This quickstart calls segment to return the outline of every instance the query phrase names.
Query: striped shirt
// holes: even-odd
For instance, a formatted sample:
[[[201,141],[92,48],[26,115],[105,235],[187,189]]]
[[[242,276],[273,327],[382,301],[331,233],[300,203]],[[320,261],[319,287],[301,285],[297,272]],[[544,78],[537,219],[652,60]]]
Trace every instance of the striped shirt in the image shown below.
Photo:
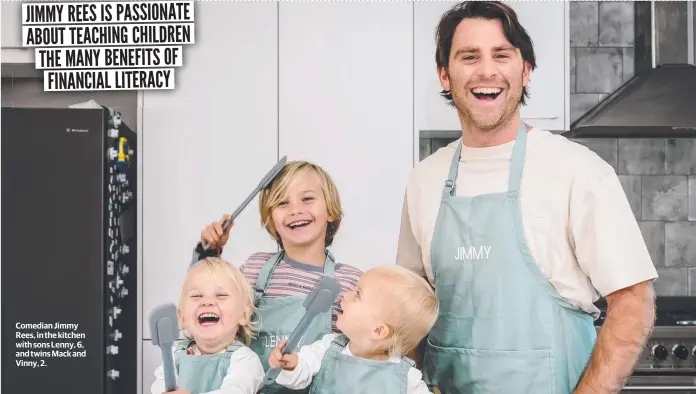
[[[269,280],[267,289],[263,296],[270,298],[300,295],[308,295],[316,284],[323,276],[324,267],[314,266],[291,260],[286,256],[278,263]],[[340,307],[340,302],[345,292],[355,290],[359,279],[363,273],[360,269],[343,263],[336,263],[334,277],[341,286],[342,290],[332,307],[332,325],[334,332],[339,332],[336,327],[337,312]],[[251,285],[255,286],[259,273],[268,260],[277,252],[259,252],[250,256],[240,269]],[[221,250],[202,253],[202,248],[196,247],[193,263],[212,254],[220,254]]]

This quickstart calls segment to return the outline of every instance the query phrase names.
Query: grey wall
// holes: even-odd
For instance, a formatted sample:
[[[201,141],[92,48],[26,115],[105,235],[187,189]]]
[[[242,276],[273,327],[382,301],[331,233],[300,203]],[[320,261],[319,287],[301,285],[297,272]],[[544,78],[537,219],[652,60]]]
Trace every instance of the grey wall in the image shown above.
[[[688,63],[688,53],[686,45],[688,36],[687,15],[687,1],[659,1],[655,3],[655,12],[657,32],[657,45],[656,60],[658,65],[663,64]]]
[[[570,122],[573,122],[605,98],[634,75],[634,3],[628,1],[606,2],[592,1],[574,2],[570,3],[569,17],[570,23]]]
[[[696,295],[696,139],[590,139],[578,141],[597,153],[616,169],[636,218],[639,222],[644,238],[660,276],[656,283],[656,289],[659,295]]]

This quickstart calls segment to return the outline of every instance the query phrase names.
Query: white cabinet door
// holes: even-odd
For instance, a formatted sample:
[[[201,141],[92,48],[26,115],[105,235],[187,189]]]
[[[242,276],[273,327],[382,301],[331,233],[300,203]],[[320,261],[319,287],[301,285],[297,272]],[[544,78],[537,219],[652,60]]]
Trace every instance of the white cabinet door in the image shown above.
[[[549,130],[566,130],[566,104],[568,100],[568,61],[567,16],[568,8],[566,2],[540,1],[542,2],[507,2],[517,13],[520,21],[532,38],[538,67],[531,75],[530,98],[521,110],[523,120],[534,126]],[[419,130],[440,131],[461,129],[456,110],[448,104],[439,94],[441,90],[436,70],[435,53],[436,46],[435,35],[437,25],[443,13],[458,2],[433,1],[435,2],[415,2],[415,24],[414,45],[416,134]]]
[[[338,260],[365,269],[377,265],[394,263],[400,220],[401,205],[408,175],[413,165],[413,94],[412,3],[402,2],[281,2],[279,10],[280,32],[280,64],[279,83],[280,155],[287,154],[289,159],[310,160],[326,169],[337,184],[342,199],[345,216],[332,248]]]
[[[22,48],[21,19],[21,8],[22,2],[16,1],[0,1],[0,25],[1,53],[0,57],[3,64],[10,63],[34,63],[34,48]]]
[[[196,44],[184,47],[184,68],[176,70],[176,91],[145,92],[143,102],[143,190],[143,338],[150,339],[147,317],[152,309],[159,304],[178,301],[180,288],[201,229],[207,223],[233,211],[256,186],[262,177],[277,161],[277,4],[266,2],[196,2]],[[260,224],[256,198],[238,218],[223,256],[238,266],[253,252],[278,250]]]
[[[22,47],[22,33],[21,29],[22,23],[22,15],[21,8],[22,2],[1,1],[0,4],[0,16],[2,21],[0,30],[1,44],[1,48],[18,48]]]

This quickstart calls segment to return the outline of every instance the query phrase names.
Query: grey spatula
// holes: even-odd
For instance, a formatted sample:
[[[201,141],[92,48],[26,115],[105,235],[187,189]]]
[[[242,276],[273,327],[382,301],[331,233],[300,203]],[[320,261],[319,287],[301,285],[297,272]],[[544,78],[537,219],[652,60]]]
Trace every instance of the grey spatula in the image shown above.
[[[268,187],[278,175],[286,163],[287,161],[287,156],[283,156],[280,160],[262,179],[257,186],[252,192],[240,205],[222,225],[223,232],[227,231],[228,228],[239,215],[260,191]],[[204,251],[210,247],[207,242],[203,244]]]
[[[319,314],[329,311],[332,305],[338,296],[341,290],[340,284],[332,277],[324,276],[315,286],[311,292],[304,301],[303,306],[306,310],[305,314],[289,338],[288,341],[282,350],[282,354],[289,354],[295,351],[300,340],[308,328],[313,319]],[[281,368],[271,368],[266,372],[263,383],[265,385],[273,384],[281,371]]]
[[[149,317],[149,322],[152,344],[160,347],[162,355],[165,384],[165,388],[168,393],[177,390],[175,375],[172,348],[174,341],[178,339],[179,332],[177,316],[177,310],[175,304],[165,304],[157,307],[152,311]]]

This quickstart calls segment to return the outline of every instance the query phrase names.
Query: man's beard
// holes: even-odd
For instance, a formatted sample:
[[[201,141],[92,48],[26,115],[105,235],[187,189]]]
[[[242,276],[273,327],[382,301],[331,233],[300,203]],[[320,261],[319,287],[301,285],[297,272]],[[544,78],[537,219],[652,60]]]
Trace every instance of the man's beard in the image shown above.
[[[452,97],[459,116],[462,121],[476,127],[478,130],[486,132],[493,131],[498,129],[512,118],[520,103],[522,94],[521,89],[518,92],[510,91],[508,87],[501,95],[505,92],[505,96],[495,98],[504,100],[501,106],[487,110],[474,109],[474,102],[468,99],[469,87],[456,91],[452,91]],[[478,99],[472,97],[473,101]],[[492,110],[496,113],[488,112]],[[481,113],[486,111],[489,113]]]

